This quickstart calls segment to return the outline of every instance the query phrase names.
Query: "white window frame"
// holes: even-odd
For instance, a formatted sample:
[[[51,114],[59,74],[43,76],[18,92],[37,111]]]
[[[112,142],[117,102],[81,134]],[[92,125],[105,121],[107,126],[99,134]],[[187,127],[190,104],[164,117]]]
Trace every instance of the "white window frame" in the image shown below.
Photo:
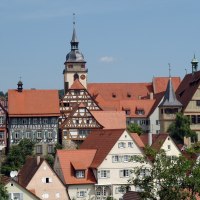
[[[100,173],[100,177],[98,178],[110,178],[110,170],[100,170],[99,173]]]
[[[130,170],[128,169],[124,169],[119,171],[120,175],[120,178],[125,178],[130,177]]]
[[[44,118],[43,120],[43,124],[48,124],[48,118]]]
[[[112,157],[112,161],[113,163],[117,163],[121,162],[121,156],[117,155],[113,155]]]
[[[83,170],[76,170],[76,178],[84,178],[85,176],[85,171]]]
[[[119,142],[118,144],[118,148],[126,148],[126,143],[124,142]]]
[[[133,142],[128,142],[128,146],[129,148],[133,148]]]
[[[131,156],[129,155],[124,155],[123,158],[123,162],[130,162],[130,160]]]

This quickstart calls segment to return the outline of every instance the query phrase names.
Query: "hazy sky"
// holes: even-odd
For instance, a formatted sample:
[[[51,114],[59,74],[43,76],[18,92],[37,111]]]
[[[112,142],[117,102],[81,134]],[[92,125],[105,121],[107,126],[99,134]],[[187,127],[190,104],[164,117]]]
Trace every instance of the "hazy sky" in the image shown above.
[[[15,88],[20,76],[24,84],[24,88],[51,89],[63,89],[63,76],[62,72],[64,68],[65,56],[70,50],[70,42],[72,34],[72,27],[73,13],[76,13],[76,29],[79,42],[79,50],[84,54],[89,72],[89,82],[150,82],[153,76],[168,76],[168,63],[171,63],[172,75],[183,77],[186,71],[191,72],[191,60],[194,54],[200,60],[200,0],[91,0],[0,0],[0,90],[6,91]]]

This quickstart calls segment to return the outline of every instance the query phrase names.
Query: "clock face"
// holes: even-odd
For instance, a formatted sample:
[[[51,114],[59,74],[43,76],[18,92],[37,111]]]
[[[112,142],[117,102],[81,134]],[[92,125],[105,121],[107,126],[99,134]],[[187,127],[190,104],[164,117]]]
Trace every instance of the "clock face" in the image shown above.
[[[83,74],[79,77],[83,80],[86,78],[84,74]]]

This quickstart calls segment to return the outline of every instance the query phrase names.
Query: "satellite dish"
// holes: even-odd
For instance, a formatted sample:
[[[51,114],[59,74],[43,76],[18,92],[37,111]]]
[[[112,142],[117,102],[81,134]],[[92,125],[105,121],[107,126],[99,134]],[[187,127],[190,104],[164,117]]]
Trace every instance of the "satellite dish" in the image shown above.
[[[10,173],[10,177],[13,178],[17,176],[18,174],[18,172],[16,171],[11,171]]]

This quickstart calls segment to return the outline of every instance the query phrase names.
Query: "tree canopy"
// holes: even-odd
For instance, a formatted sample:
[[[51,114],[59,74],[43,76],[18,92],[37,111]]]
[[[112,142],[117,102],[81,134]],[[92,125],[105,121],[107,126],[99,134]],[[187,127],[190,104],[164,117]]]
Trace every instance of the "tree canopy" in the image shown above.
[[[19,170],[24,163],[25,163],[26,159],[27,156],[32,155],[33,155],[34,146],[34,142],[28,139],[22,139],[19,143],[18,145],[12,145],[10,149],[6,159],[2,164],[1,171],[1,173],[7,175],[8,177],[11,171]]]
[[[184,139],[184,137],[190,137],[194,140],[196,140],[196,133],[190,129],[190,119],[186,116],[185,116],[181,113],[177,113],[176,116],[175,122],[172,123],[169,127],[168,131],[173,139],[174,139],[178,142],[183,143]]]
[[[133,123],[129,124],[127,128],[129,132],[135,133],[139,133],[137,134],[140,135],[143,133],[142,127],[141,129],[141,125],[140,127],[137,123]]]
[[[7,191],[4,185],[0,182],[0,195],[1,199],[0,197],[1,200],[5,200],[9,199],[9,196]]]
[[[195,200],[197,199],[196,195],[200,193],[200,162],[193,161],[189,160],[182,156],[178,157],[170,157],[166,155],[164,151],[160,151],[160,152],[156,154],[152,154],[153,160],[152,167],[148,168],[143,165],[146,161],[147,157],[135,157],[134,160],[142,164],[133,170],[135,177],[129,180],[129,183],[133,184],[139,188],[141,192],[139,193],[142,199],[146,199],[157,200],[157,199],[168,200],[174,199],[179,200]]]

